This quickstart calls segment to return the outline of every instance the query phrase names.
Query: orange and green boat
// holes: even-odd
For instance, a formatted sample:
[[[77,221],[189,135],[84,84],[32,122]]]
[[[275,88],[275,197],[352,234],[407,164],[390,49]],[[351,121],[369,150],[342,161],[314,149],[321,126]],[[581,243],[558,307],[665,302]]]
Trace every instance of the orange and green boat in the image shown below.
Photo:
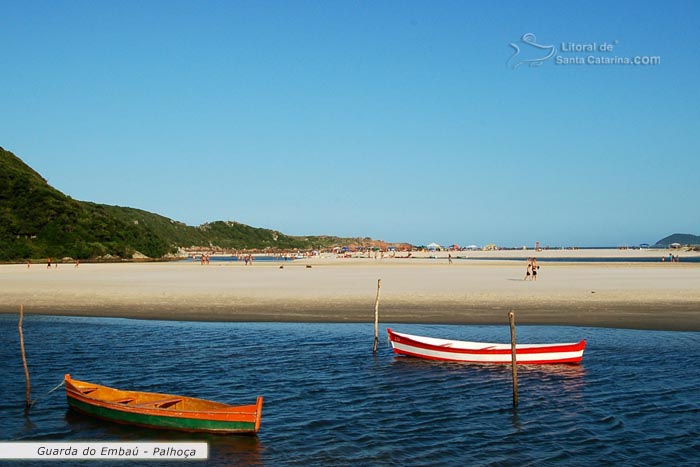
[[[195,432],[206,432],[224,434],[254,434],[259,432],[262,414],[263,396],[258,396],[255,404],[234,406],[223,403],[190,397],[168,394],[122,390],[74,379],[66,373],[65,378],[67,400],[70,407],[78,412],[113,422],[150,428]]]

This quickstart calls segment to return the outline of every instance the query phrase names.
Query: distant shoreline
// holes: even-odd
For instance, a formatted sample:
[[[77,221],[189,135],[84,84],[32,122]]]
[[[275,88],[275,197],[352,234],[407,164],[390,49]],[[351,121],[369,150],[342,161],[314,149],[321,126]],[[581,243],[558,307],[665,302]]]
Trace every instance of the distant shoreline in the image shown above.
[[[382,257],[381,252],[351,251],[344,253],[346,257],[342,258],[343,253],[322,253],[308,259],[375,259],[375,255],[379,259],[442,259],[446,260],[450,257],[461,260],[480,259],[526,260],[531,257],[535,257],[543,259],[573,259],[596,258],[602,261],[608,258],[616,262],[628,258],[632,260],[643,258],[656,258],[660,263],[671,255],[677,256],[681,259],[686,258],[700,258],[700,249],[681,248],[677,249],[665,248],[649,248],[645,249],[635,248],[601,247],[583,247],[585,248],[533,249],[518,249],[514,248],[493,250],[442,250],[434,251],[424,250],[384,252]],[[80,264],[113,264],[136,263],[166,263],[187,261],[191,256],[178,256],[180,257],[117,259],[79,259]],[[279,255],[294,255],[295,251],[280,253],[261,252],[256,250],[250,250],[237,256],[253,255],[253,257]],[[0,261],[0,265],[27,265],[27,260],[22,261]],[[75,264],[76,260],[71,258],[66,261],[56,257],[51,263],[66,264]],[[232,254],[212,253],[211,256],[217,259],[236,256]],[[28,260],[32,265],[46,264],[46,258]]]

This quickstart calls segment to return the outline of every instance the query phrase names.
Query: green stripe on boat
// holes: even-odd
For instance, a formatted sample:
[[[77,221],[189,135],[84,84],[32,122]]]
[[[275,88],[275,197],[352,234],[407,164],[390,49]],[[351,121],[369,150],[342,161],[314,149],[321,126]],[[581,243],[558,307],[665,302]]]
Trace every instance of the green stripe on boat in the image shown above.
[[[119,423],[140,425],[140,426],[188,431],[233,432],[254,432],[255,428],[255,423],[249,422],[234,422],[218,421],[166,416],[149,415],[131,412],[121,411],[87,404],[72,398],[68,397],[68,402],[71,407],[80,412],[111,421]]]

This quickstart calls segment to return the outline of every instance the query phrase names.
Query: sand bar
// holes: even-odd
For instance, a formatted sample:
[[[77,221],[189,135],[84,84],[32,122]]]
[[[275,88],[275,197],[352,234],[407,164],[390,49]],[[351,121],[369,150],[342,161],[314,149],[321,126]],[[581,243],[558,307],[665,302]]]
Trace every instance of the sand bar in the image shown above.
[[[190,262],[97,264],[63,264],[49,270],[45,265],[0,265],[0,313],[17,313],[22,303],[27,313],[65,315],[208,321],[372,322],[377,280],[382,279],[380,310],[381,322],[489,324],[504,324],[508,310],[515,310],[518,324],[553,324],[667,330],[700,330],[700,263],[569,263],[546,262],[546,256],[538,253],[541,267],[537,282],[525,281],[525,261],[456,259],[449,265],[444,252],[438,258],[382,259],[325,257],[287,262],[256,262],[252,267],[237,263],[212,263],[204,266]],[[503,253],[505,258],[514,256],[512,251]]]

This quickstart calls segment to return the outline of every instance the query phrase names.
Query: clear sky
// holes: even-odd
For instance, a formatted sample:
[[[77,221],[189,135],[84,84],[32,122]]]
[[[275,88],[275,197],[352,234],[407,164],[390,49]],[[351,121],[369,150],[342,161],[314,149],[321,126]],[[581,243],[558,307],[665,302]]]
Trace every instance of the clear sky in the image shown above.
[[[651,2],[558,2],[378,1],[0,1],[0,145],[18,155],[58,189],[76,199],[146,209],[195,226],[212,220],[233,220],[294,235],[368,236],[389,241],[503,245],[612,246],[651,243],[674,232],[700,234],[700,3],[693,1]],[[636,59],[652,62],[644,65],[600,64],[600,60]]]

